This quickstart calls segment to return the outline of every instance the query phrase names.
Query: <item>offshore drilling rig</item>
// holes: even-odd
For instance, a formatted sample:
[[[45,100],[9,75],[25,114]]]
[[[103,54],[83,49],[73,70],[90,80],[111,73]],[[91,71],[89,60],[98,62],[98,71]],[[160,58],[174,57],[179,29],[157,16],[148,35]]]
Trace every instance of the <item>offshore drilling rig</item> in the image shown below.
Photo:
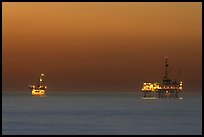
[[[162,84],[158,83],[143,83],[142,91],[144,94],[144,98],[146,98],[150,97],[150,99],[155,92],[158,96],[158,98],[178,98],[180,93],[182,92],[182,82],[181,80],[179,84],[175,79],[175,81],[171,81],[168,77],[167,67],[168,69],[167,57],[165,57],[165,74],[163,78],[163,82]]]
[[[32,89],[31,94],[32,92],[32,96],[45,96],[45,92],[47,88],[47,86],[42,85],[44,74],[41,74],[39,81],[39,82],[36,87],[36,85],[29,85],[30,89]]]

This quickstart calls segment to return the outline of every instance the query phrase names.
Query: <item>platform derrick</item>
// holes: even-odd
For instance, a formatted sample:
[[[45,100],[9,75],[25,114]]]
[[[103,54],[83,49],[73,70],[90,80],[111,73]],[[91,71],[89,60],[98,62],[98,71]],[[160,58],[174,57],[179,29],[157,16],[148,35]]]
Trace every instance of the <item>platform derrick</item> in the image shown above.
[[[163,79],[162,84],[158,83],[143,83],[142,91],[144,95],[144,97],[153,97],[151,96],[155,93],[157,93],[159,99],[160,98],[178,98],[179,95],[182,91],[182,82],[178,83],[176,79],[173,83],[168,77],[168,73],[167,69],[169,65],[168,66],[167,57],[165,57],[165,73]],[[176,77],[179,78],[177,77],[181,75],[180,74],[181,70],[180,69],[179,75]]]
[[[40,78],[39,79],[39,83],[36,85],[29,85],[29,86],[32,91],[31,92],[32,96],[45,96],[45,91],[46,93],[47,86],[42,85],[43,80],[44,76],[44,74],[41,74]]]

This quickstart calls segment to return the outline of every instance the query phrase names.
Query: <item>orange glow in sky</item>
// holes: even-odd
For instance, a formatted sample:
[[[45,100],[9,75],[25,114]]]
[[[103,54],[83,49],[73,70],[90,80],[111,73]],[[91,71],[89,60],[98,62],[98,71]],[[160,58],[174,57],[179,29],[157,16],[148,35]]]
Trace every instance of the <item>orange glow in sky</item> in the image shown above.
[[[2,80],[3,90],[27,90],[27,85],[35,82],[33,80],[38,78],[39,74],[43,73],[47,76],[45,79],[50,90],[79,91],[136,91],[141,89],[143,82],[147,81],[152,82],[161,81],[164,74],[164,57],[168,56],[169,66],[169,75],[172,80],[177,76],[179,69],[183,69],[180,79],[184,82],[183,91],[193,89],[201,91],[202,59],[202,2],[169,2],[126,2],[101,2],[61,2],[57,3],[51,2],[22,2],[3,2],[2,5],[2,45],[2,57],[3,76]]]

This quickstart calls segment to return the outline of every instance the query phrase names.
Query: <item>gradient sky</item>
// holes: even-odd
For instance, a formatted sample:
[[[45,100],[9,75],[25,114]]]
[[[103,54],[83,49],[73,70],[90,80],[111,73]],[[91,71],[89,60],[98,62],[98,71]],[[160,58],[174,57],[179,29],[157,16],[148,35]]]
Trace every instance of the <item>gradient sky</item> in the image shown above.
[[[179,69],[183,70],[179,79],[183,81],[183,91],[202,91],[202,2],[193,3],[175,2],[176,3],[160,2],[143,2],[113,3],[87,2],[83,3],[77,2],[54,3],[44,2],[35,3],[29,2],[3,2],[2,5],[2,45],[2,71],[3,77],[2,79],[3,91],[25,91],[29,90],[28,85],[37,83],[41,73],[45,73],[45,82],[48,87],[48,91],[137,91],[141,90],[143,82],[162,82],[162,78],[164,74],[164,59],[167,55],[169,64],[169,75],[172,80],[176,79]]]

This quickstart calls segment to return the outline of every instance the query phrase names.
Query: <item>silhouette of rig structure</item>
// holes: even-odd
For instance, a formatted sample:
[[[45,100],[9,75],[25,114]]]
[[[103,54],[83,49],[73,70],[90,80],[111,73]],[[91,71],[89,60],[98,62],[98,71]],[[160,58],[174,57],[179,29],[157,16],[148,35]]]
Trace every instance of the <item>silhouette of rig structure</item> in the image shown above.
[[[41,74],[39,82],[37,85],[29,85],[30,89],[32,89],[31,94],[32,92],[32,96],[44,96],[45,94],[45,92],[47,88],[47,86],[42,85],[44,74]]]
[[[154,97],[152,96],[156,93],[158,96],[158,98],[178,98],[180,93],[182,92],[182,82],[181,80],[178,84],[177,80],[173,81],[172,81],[168,78],[168,74],[167,69],[168,68],[167,57],[165,57],[165,75],[164,75],[162,84],[158,83],[143,83],[142,91],[144,95],[143,94],[144,98]]]

